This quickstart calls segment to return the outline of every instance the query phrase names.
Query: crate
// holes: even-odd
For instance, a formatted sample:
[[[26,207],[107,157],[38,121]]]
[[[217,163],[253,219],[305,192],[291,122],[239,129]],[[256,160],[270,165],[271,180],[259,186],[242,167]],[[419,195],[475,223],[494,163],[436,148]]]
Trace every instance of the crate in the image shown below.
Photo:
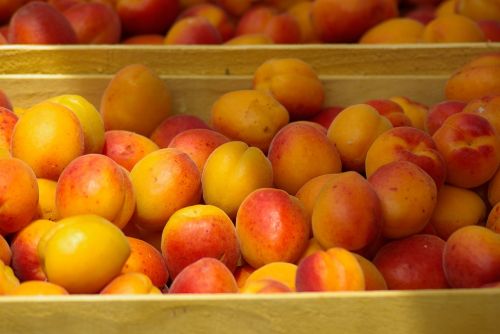
[[[429,105],[443,100],[444,83],[453,71],[477,55],[500,50],[500,43],[471,44],[374,46],[348,45],[327,45],[180,47],[82,46],[1,46],[0,51],[0,86],[18,107],[28,107],[46,98],[61,94],[81,94],[98,107],[103,90],[115,72],[127,64],[142,63],[154,69],[167,83],[172,90],[175,112],[195,114],[208,119],[211,104],[223,93],[237,89],[250,88],[252,75],[259,64],[272,57],[298,57],[313,65],[323,81],[327,92],[326,105],[348,105],[372,99],[402,95]],[[116,296],[83,295],[44,297],[0,297],[0,333],[108,333],[232,333],[407,333],[496,333],[500,327],[500,289],[457,289],[453,290],[390,291],[323,293],[298,293],[270,295],[162,295]]]

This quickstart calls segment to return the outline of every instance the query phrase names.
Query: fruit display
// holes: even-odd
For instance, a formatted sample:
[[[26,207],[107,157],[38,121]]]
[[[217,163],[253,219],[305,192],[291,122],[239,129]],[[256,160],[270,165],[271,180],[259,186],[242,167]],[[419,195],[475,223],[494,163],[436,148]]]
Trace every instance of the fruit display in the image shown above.
[[[443,43],[500,41],[500,4],[495,0],[319,0],[145,0],[18,0],[0,2],[0,44],[64,44],[191,45],[195,44],[212,45],[284,44],[329,43],[389,44],[398,43]]]

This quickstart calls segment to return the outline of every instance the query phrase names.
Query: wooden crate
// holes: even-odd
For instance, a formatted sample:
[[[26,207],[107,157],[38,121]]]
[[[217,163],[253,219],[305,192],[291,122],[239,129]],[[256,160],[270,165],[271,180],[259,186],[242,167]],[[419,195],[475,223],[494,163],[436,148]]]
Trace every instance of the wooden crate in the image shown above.
[[[363,102],[368,99],[403,95],[423,103],[432,104],[442,100],[445,81],[457,68],[477,55],[500,50],[500,44],[469,44],[373,46],[350,45],[189,47],[73,46],[64,47],[40,46],[0,46],[0,86],[18,107],[28,107],[48,97],[70,93],[83,95],[98,107],[102,92],[114,73],[127,64],[142,63],[151,67],[166,80],[173,93],[175,112],[197,114],[207,120],[212,102],[226,91],[251,87],[252,74],[259,64],[272,57],[298,57],[308,62],[316,69],[327,90],[327,105],[345,105]],[[320,293],[298,293],[278,295],[206,295],[118,296],[0,297],[0,333],[120,333],[254,333],[451,333],[497,333],[500,327],[500,289],[442,290]]]

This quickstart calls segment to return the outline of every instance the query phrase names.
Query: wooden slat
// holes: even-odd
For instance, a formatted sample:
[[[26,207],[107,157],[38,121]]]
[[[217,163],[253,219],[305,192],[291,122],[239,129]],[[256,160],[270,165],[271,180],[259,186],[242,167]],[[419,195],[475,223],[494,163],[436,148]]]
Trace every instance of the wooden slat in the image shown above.
[[[0,46],[0,73],[11,74],[52,74],[56,73],[79,74],[113,74],[127,64],[139,62],[152,67],[163,75],[251,75],[259,64],[272,57],[298,57],[309,63],[322,75],[422,75],[449,74],[475,56],[488,52],[500,52],[500,43],[468,43],[466,44],[424,44],[376,45],[372,46],[351,44],[278,45],[230,46],[140,46],[121,45],[95,46],[87,45],[65,46],[20,46],[6,45]]]
[[[34,333],[102,333],[111,334],[146,333],[150,334],[163,333],[279,333],[374,333],[438,333],[443,334],[496,333],[500,327],[498,312],[500,289],[473,290],[400,291],[348,293],[302,293],[267,295],[212,295],[112,296],[8,297],[0,297],[0,334],[19,333],[27,334]]]

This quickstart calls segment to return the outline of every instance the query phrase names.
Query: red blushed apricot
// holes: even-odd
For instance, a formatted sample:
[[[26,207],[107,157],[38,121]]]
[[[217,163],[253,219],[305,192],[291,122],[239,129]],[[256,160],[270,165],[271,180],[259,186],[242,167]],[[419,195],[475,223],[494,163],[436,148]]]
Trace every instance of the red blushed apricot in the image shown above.
[[[105,139],[102,153],[129,171],[131,171],[134,165],[146,155],[154,151],[160,149],[153,141],[146,137],[134,132],[125,130],[109,130],[105,132]]]
[[[446,242],[443,254],[443,266],[446,277],[449,284],[452,288],[473,288],[482,286],[489,283],[500,281],[500,234],[482,226],[467,226],[459,229],[452,234]]]
[[[398,15],[397,3],[392,0],[374,0],[370,1],[362,0],[352,0],[348,1],[338,0],[316,0],[313,4],[311,15],[313,25],[319,36],[323,42],[355,42],[370,28],[378,23]]]
[[[443,269],[443,253],[445,246],[445,241],[434,235],[417,234],[399,240],[389,242],[380,249],[373,260],[373,262],[384,278],[390,290],[436,289],[443,289],[449,287]]]
[[[139,1],[131,0],[115,0],[115,9],[120,18],[123,30],[126,35],[149,34],[155,33],[163,35],[172,24],[179,13],[180,8],[178,0],[143,0]]]
[[[253,2],[252,0],[215,0],[215,3],[224,9],[231,15],[238,17],[239,17],[245,13],[251,6]]]
[[[307,63],[297,58],[274,58],[266,61],[259,66],[254,73],[253,80],[253,88],[261,91],[268,92],[288,110],[291,119],[302,119],[313,116],[322,109],[325,96],[324,88],[322,83],[314,69]]]
[[[445,240],[456,230],[464,226],[479,224],[483,222],[486,216],[486,205],[480,196],[474,191],[458,187],[448,185],[444,185],[438,192],[437,203],[429,223],[433,226],[437,235]]]
[[[0,158],[0,189],[3,189],[0,193],[0,234],[4,235],[17,232],[29,224],[37,213],[38,205],[38,186],[34,172],[26,163],[19,159],[15,158]]]
[[[466,104],[465,102],[452,100],[446,100],[433,105],[429,109],[427,117],[427,132],[432,136],[448,117],[454,114],[461,112],[465,108]]]
[[[456,42],[454,43],[467,42],[482,42],[486,40],[482,31],[477,22],[463,15],[452,14],[450,15],[438,17],[427,24],[424,29],[422,35],[422,41],[430,43],[449,43]]]
[[[477,22],[484,35],[486,40],[492,42],[500,42],[500,21],[488,20],[483,20]]]
[[[217,259],[223,263],[232,273],[236,268],[240,255],[240,251],[234,225],[230,218],[220,208],[210,205],[195,205],[185,207],[175,212],[168,220],[162,232],[161,248],[170,276],[175,279],[180,272],[189,265],[202,258],[208,257]]]
[[[446,161],[447,169],[447,183],[460,187],[469,188],[476,187],[486,182],[492,178],[500,165],[500,141],[498,135],[487,119],[475,114],[462,112],[453,115],[447,118],[441,127],[434,133],[433,138],[438,150]]]
[[[43,281],[24,281],[18,286],[13,290],[11,291],[10,295],[21,296],[28,296],[55,295],[67,295],[70,293],[66,289],[59,285],[54,283]]]
[[[179,14],[178,19],[186,17],[201,16],[206,18],[219,32],[221,36],[223,41],[226,41],[233,37],[235,32],[235,26],[233,22],[230,18],[227,12],[222,8],[211,3],[201,3],[189,7]]]
[[[359,41],[360,44],[379,44],[383,43],[387,44],[410,43],[417,43],[421,41],[421,37],[424,30],[424,24],[412,18],[391,18],[393,19],[386,20],[378,24],[367,31],[362,35]]]
[[[296,288],[298,292],[311,291],[356,291],[365,290],[365,279],[362,267],[354,254],[342,248],[331,248],[326,251],[319,251],[312,254],[302,260],[298,266],[296,276]]]
[[[127,237],[130,246],[131,252],[121,271],[122,274],[136,272],[147,275],[151,281],[153,285],[161,289],[165,286],[168,280],[169,276],[165,260],[162,255],[154,246],[143,240],[131,237]]]
[[[46,280],[46,276],[42,269],[41,263],[38,254],[38,244],[40,240],[56,223],[52,221],[44,219],[40,219],[32,222],[17,233],[15,235],[11,243],[12,257],[12,268],[17,277],[22,281],[31,280]]]
[[[28,3],[17,10],[13,15],[9,23],[8,42],[14,44],[72,44],[77,43],[77,37],[71,25],[62,13],[49,4],[41,1],[36,1]]]
[[[411,120],[405,114],[403,109],[400,105],[393,101],[388,99],[373,99],[375,100],[370,100],[363,103],[370,105],[375,108],[379,113],[381,115],[387,118],[391,123],[393,127],[406,126],[412,126]]]
[[[144,34],[140,35],[136,35],[128,37],[123,40],[122,41],[123,44],[142,45],[163,45],[165,36],[160,34]]]
[[[188,129],[177,135],[170,141],[168,147],[172,148],[176,148],[186,153],[196,164],[201,174],[208,156],[218,147],[223,144],[230,141],[227,137],[216,131],[208,129]]]
[[[396,127],[385,132],[378,137],[371,145],[366,155],[365,168],[367,177],[369,177],[381,167],[393,161],[408,161],[417,165],[432,177],[437,187],[440,188],[445,182],[447,170],[445,160],[441,153],[439,152],[433,139],[430,135],[423,131],[413,127]]]
[[[67,18],[76,34],[78,42],[82,44],[115,44],[120,41],[121,33],[121,24],[120,19],[116,11],[109,5],[103,3],[91,2],[84,2],[73,6],[63,12],[64,16]]]
[[[239,207],[236,218],[236,230],[243,259],[253,267],[258,268],[270,263],[280,261],[293,263],[297,261],[307,246],[310,233],[310,224],[305,211],[298,199],[282,190],[271,188],[262,188],[254,191],[247,196]]]
[[[267,35],[272,39],[274,43],[279,44],[295,44],[300,43],[301,39],[301,33],[299,24],[293,16],[285,12],[280,14],[275,15],[270,19],[263,32],[263,33]]]
[[[497,233],[500,233],[500,202],[498,202],[490,211],[487,218],[486,227],[492,230]]]
[[[402,160],[392,162],[381,167],[367,179],[377,194],[381,204],[383,220],[382,235],[388,238],[400,238],[412,235],[422,230],[429,221],[435,208],[437,201],[437,188],[435,183],[431,177],[422,169],[414,163],[407,161]]]
[[[381,229],[382,219],[380,203],[378,197],[370,184],[359,173],[349,171],[333,176],[322,188],[316,198],[312,213],[312,230],[314,238],[318,240],[321,246],[326,249],[333,247],[342,247],[352,251],[361,251],[370,245],[377,237]]]
[[[326,174],[341,172],[342,167],[339,154],[333,143],[329,141],[328,136],[307,123],[302,121],[290,123],[281,129],[274,137],[269,147],[268,156],[273,168],[274,182],[275,187],[285,190],[290,194],[295,194],[306,182],[315,177]]]
[[[269,6],[257,6],[250,9],[243,14],[239,19],[237,23],[235,34],[237,36],[251,34],[265,34],[264,30],[267,24],[271,18],[275,15],[277,11],[273,8]]]
[[[191,129],[207,129],[211,128],[206,124],[206,122],[199,117],[195,115],[183,114],[176,114],[166,118],[155,128],[150,137],[160,148],[166,148],[169,144],[172,139],[178,134],[186,130]]]
[[[178,44],[221,44],[223,41],[219,32],[205,17],[197,16],[192,17],[186,17],[179,20],[170,28],[165,38],[164,43],[169,45]]]
[[[161,294],[161,292],[152,282],[150,278],[146,275],[142,273],[138,272],[131,272],[129,273],[123,273],[119,275],[109,282],[100,292],[100,294]]]
[[[173,281],[169,289],[169,293],[173,294],[182,293],[234,293],[238,292],[238,287],[234,277],[230,270],[219,260],[212,258],[202,258],[189,265],[180,272]]]

